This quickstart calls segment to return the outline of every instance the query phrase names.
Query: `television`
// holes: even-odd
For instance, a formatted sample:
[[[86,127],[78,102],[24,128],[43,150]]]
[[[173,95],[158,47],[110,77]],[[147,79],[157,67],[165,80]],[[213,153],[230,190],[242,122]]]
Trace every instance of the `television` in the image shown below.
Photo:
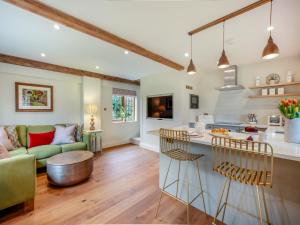
[[[167,119],[173,119],[173,96],[171,95],[162,95],[158,96],[151,96],[147,97],[147,118]]]

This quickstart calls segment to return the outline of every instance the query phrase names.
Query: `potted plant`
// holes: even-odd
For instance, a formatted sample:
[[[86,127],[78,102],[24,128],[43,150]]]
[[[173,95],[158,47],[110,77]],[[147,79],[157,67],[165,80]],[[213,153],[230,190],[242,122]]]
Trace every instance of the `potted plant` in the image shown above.
[[[299,110],[300,106],[300,100],[294,99],[282,99],[279,105],[279,109],[282,114],[285,118],[285,141],[293,143],[297,143],[300,144],[300,114]]]

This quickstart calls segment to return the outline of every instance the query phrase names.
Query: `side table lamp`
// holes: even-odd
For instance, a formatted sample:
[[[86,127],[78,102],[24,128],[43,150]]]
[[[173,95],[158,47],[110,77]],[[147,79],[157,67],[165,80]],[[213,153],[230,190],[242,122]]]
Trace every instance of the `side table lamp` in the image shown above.
[[[90,130],[95,130],[94,114],[96,114],[98,110],[97,107],[97,105],[95,104],[88,104],[87,107],[87,112],[90,116],[91,117],[90,120]]]

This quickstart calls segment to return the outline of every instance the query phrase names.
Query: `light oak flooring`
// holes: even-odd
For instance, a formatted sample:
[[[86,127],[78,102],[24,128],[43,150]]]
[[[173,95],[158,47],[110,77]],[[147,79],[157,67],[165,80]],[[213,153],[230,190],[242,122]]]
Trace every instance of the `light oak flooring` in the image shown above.
[[[159,154],[146,150],[134,145],[125,145],[113,148],[106,149],[102,155],[96,154],[94,162],[94,170],[89,180],[78,185],[65,188],[59,188],[49,185],[47,181],[47,177],[45,172],[38,173],[37,182],[37,191],[35,201],[35,207],[34,211],[24,214],[17,209],[9,210],[0,219],[0,224],[42,225],[45,224],[57,225],[56,224],[72,225],[77,224],[102,224],[106,223],[115,224],[186,224],[186,207],[181,203],[168,196],[164,195],[158,218],[155,218],[155,214],[160,192],[158,184],[159,178]],[[191,207],[190,213],[191,223],[204,225],[211,224],[212,218],[197,210]]]

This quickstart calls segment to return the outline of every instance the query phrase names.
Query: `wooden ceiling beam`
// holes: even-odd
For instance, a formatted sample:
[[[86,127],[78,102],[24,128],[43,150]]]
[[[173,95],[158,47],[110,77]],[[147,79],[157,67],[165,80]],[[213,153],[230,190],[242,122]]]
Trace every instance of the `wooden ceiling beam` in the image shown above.
[[[34,0],[3,0],[16,6],[31,12],[38,15],[42,16],[51,20],[69,27],[81,32],[97,38],[117,46],[124,49],[135,53],[157,62],[164,65],[180,71],[185,67],[164,57],[150,51],[138,45],[124,39],[89,23],[79,19],[64,12],[52,7],[45,4],[40,1]]]
[[[273,0],[260,0],[256,2],[255,2],[240,9],[227,15],[226,15],[211,22],[195,29],[191,31],[187,34],[192,35],[193,35],[206,29],[216,25],[224,22],[225,21],[238,16],[254,9],[272,1]]]
[[[29,59],[8,55],[2,54],[0,52],[0,62],[5,63],[17,65],[27,67],[39,69],[68,74],[80,76],[84,76],[97,78],[110,81],[125,83],[137,85],[140,85],[140,82],[137,80],[130,80],[118,77],[92,72],[73,68],[57,65]]]

